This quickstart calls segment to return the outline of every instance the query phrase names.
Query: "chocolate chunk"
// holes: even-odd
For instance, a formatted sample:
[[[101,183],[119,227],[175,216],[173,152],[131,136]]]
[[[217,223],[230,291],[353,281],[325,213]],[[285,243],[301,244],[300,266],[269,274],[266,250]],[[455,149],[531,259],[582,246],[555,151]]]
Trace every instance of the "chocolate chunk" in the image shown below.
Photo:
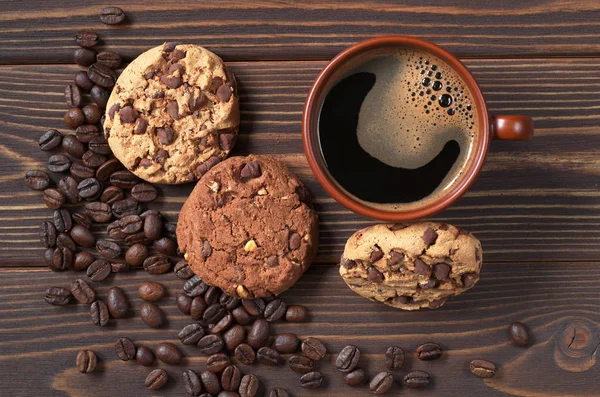
[[[381,259],[384,255],[380,247],[376,245],[375,245],[373,250],[370,255],[370,260],[371,262],[375,262]]]
[[[439,299],[430,302],[429,304],[429,308],[432,309],[436,309],[442,306],[448,299],[447,297]]]
[[[370,266],[367,270],[367,278],[369,281],[376,282],[382,282],[385,278],[383,274],[378,269],[373,266]]]
[[[202,92],[199,93],[201,94],[197,97],[196,98],[193,94],[190,96],[189,103],[190,110],[193,111],[199,110],[205,107],[208,103],[208,99],[206,95]]]
[[[110,107],[110,108],[108,112],[110,119],[112,120],[114,119],[114,115],[120,108],[120,104],[116,103]]]
[[[475,285],[479,278],[479,275],[475,273],[465,273],[467,274],[463,274],[462,279],[463,284],[465,288],[470,288]]]
[[[391,266],[396,264],[403,260],[404,256],[404,254],[400,252],[395,251],[391,250],[393,251],[390,251],[390,257],[387,261],[388,266]]]
[[[415,261],[414,267],[414,271],[415,273],[420,275],[424,275],[428,274],[429,270],[429,266],[424,262],[420,259],[418,257]]]
[[[430,227],[428,227],[425,231],[423,236],[423,240],[427,247],[428,247],[433,244],[434,244],[437,239],[438,235],[434,229]]]
[[[279,266],[279,260],[277,256],[275,255],[271,255],[273,256],[268,257],[266,261],[266,265],[269,267]]]
[[[296,250],[296,249],[300,248],[301,242],[301,236],[297,233],[292,233],[289,238],[289,246],[290,250]]]
[[[440,230],[444,231],[448,230],[449,226],[449,225],[445,223],[441,223],[438,228]]]
[[[212,253],[212,247],[209,241],[208,240],[204,240],[203,242],[203,246],[201,251],[201,255],[205,258],[209,257]]]
[[[446,264],[435,264],[433,268],[433,273],[436,279],[440,280],[444,280],[448,278],[451,268]]]
[[[212,80],[209,88],[210,92],[216,92],[216,91],[223,83],[223,82],[222,78],[218,77],[214,77],[213,80]]]
[[[159,149],[155,156],[155,161],[161,164],[163,164],[170,155],[169,152],[163,149]]]
[[[167,145],[171,144],[174,140],[174,131],[170,128],[158,128],[157,131],[157,135],[161,144],[166,145]]]
[[[140,166],[145,167],[143,168],[147,168],[149,167],[153,164],[152,160],[145,158],[144,158],[140,160],[139,165]]]
[[[138,117],[135,122],[135,125],[133,130],[133,134],[143,134],[146,132],[148,125],[148,121],[142,117]]]
[[[408,225],[400,223],[396,224],[395,224],[388,226],[388,229],[391,231],[397,231],[406,228]]]
[[[178,49],[174,49],[171,53],[170,58],[171,61],[175,63],[184,58],[185,58],[186,54],[186,52]]]
[[[481,259],[481,254],[479,248],[475,248],[475,259],[478,263]]]
[[[347,269],[351,269],[355,267],[356,267],[356,262],[352,260],[342,257],[340,264],[343,267]]]
[[[435,278],[430,278],[428,281],[424,282],[419,282],[419,286],[423,289],[425,290],[435,288],[437,285],[437,280],[433,279]]]
[[[170,75],[174,74],[177,70],[178,71],[180,75],[184,73],[185,69],[182,65],[178,63],[174,63],[174,64],[170,66],[167,73]]]
[[[132,106],[129,105],[122,108],[119,113],[120,115],[121,123],[125,123],[129,124],[134,123],[138,116],[137,112],[134,110]]]
[[[179,110],[178,103],[176,100],[172,100],[167,103],[166,108],[168,113],[173,120],[178,120],[179,118]]]
[[[252,161],[250,162],[245,164],[241,171],[240,176],[243,178],[254,178],[259,177],[262,173],[260,165],[261,164],[257,161]]]
[[[172,42],[168,42],[163,45],[162,51],[166,53],[170,53],[171,52],[175,49],[177,45],[181,44],[181,42],[178,42],[174,41]]]
[[[207,171],[215,165],[220,162],[220,158],[216,156],[211,156],[211,157],[207,159],[204,163],[200,164],[196,169],[196,171],[200,176],[204,175]]]
[[[164,75],[160,77],[162,84],[165,84],[168,88],[175,89],[182,85],[182,81],[180,77]]]
[[[224,150],[231,150],[233,147],[235,143],[236,139],[236,135],[232,133],[224,133],[219,135],[219,144],[221,149]]]
[[[223,102],[228,102],[230,98],[232,93],[231,89],[228,85],[224,84],[217,89],[216,94],[219,99]]]

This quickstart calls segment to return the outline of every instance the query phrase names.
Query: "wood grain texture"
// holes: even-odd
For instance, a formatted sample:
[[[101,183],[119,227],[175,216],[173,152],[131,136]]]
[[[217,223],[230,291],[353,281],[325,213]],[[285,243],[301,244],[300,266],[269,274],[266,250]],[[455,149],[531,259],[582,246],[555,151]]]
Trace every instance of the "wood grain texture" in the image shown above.
[[[183,40],[204,45],[218,52],[227,60],[304,59],[329,59],[345,47],[367,38],[390,34],[412,35],[433,41],[464,57],[498,56],[502,57],[563,55],[592,56],[600,54],[600,3],[595,0],[559,0],[507,1],[499,3],[495,0],[443,2],[436,0],[380,1],[372,0],[294,1],[173,1],[148,2],[144,0],[117,1],[110,4],[123,7],[128,16],[128,23],[118,26],[105,26],[97,16],[106,3],[100,0],[80,2],[54,1],[35,2],[2,0],[0,22],[0,63],[68,63],[72,60],[74,31],[94,29],[116,50],[131,59],[146,49],[170,40]]]
[[[315,336],[327,344],[328,356],[317,365],[326,377],[327,389],[317,392],[302,390],[298,385],[298,376],[285,366],[275,369],[257,365],[240,367],[244,373],[255,372],[268,387],[284,387],[297,396],[325,395],[330,396],[363,396],[371,393],[364,387],[354,389],[344,386],[342,376],[333,366],[336,354],[347,344],[356,344],[363,352],[360,365],[371,376],[384,369],[383,354],[388,346],[397,345],[406,350],[407,360],[402,369],[393,374],[398,382],[410,370],[421,369],[430,372],[434,379],[432,387],[417,393],[424,396],[501,396],[506,395],[533,396],[600,396],[596,386],[600,368],[595,361],[600,342],[598,331],[600,323],[600,269],[597,263],[489,263],[484,266],[480,283],[473,290],[451,300],[441,309],[434,311],[404,312],[368,301],[351,292],[338,275],[336,266],[314,265],[296,286],[283,295],[286,302],[306,305],[310,310],[312,322],[303,324],[277,323],[273,332],[294,332],[300,337]],[[150,329],[141,322],[137,308],[130,319],[113,320],[103,329],[90,324],[87,306],[73,303],[65,307],[48,306],[42,299],[45,288],[52,286],[67,286],[70,281],[83,275],[72,272],[59,274],[43,270],[2,269],[0,275],[0,382],[10,386],[11,396],[29,396],[28,387],[45,396],[70,396],[147,395],[142,381],[151,369],[116,359],[113,342],[125,335],[137,343],[152,347],[162,341],[170,341],[182,346],[187,361],[179,366],[154,365],[166,368],[172,378],[164,395],[184,396],[180,372],[189,367],[200,372],[204,367],[205,357],[193,347],[181,345],[176,336],[179,329],[191,321],[175,307],[174,296],[184,283],[172,274],[150,276],[143,272],[116,275],[102,284],[91,283],[100,298],[105,299],[108,288],[117,284],[125,290],[135,309],[142,304],[136,292],[141,281],[156,280],[168,287],[170,296],[157,304],[166,311],[169,321],[168,327],[160,330]],[[83,376],[75,369],[75,356],[80,348],[92,349],[98,353],[102,365],[97,373]],[[527,323],[532,333],[532,345],[525,350],[509,342],[507,327],[513,320]],[[485,381],[470,374],[467,363],[476,358],[483,358],[497,363],[499,370],[496,377]],[[413,353],[418,345],[431,340],[441,344],[444,350],[443,359],[431,362],[420,362]],[[397,383],[390,395],[409,392]],[[23,368],[30,368],[24,377]]]
[[[523,113],[535,117],[536,135],[532,142],[494,142],[479,179],[468,193],[453,206],[432,219],[448,221],[473,232],[483,242],[485,262],[499,261],[600,260],[600,226],[598,181],[600,177],[600,135],[598,106],[600,95],[596,79],[600,65],[600,58],[587,59],[488,60],[466,60],[467,64],[483,87],[490,110],[496,113]],[[39,151],[36,139],[49,127],[69,132],[62,124],[62,115],[66,111],[62,91],[78,68],[71,66],[47,65],[0,66],[0,154],[3,166],[0,182],[0,266],[40,266],[41,249],[38,240],[38,225],[52,214],[41,202],[41,193],[29,191],[21,181],[28,169],[42,169],[49,154]],[[319,262],[334,262],[339,260],[346,239],[356,230],[375,222],[349,212],[330,198],[315,180],[307,165],[301,146],[301,114],[305,95],[324,62],[255,62],[231,64],[240,81],[242,125],[241,136],[233,154],[242,155],[250,153],[271,154],[286,162],[304,180],[315,195],[321,228]],[[176,219],[179,209],[193,186],[163,186],[159,201],[150,206],[165,212],[173,223]]]

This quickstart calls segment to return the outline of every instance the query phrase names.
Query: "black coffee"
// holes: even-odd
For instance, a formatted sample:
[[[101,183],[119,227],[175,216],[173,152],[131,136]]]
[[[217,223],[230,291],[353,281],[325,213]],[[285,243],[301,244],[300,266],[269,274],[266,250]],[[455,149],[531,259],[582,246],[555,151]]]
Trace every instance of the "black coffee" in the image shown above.
[[[427,203],[436,199],[439,194],[455,185],[468,163],[469,153],[474,145],[477,115],[471,105],[472,96],[459,76],[451,67],[439,59],[423,52],[408,49],[380,51],[366,56],[369,60],[353,68],[328,92],[321,109],[319,123],[320,147],[330,173],[345,190],[363,201],[379,204]]]

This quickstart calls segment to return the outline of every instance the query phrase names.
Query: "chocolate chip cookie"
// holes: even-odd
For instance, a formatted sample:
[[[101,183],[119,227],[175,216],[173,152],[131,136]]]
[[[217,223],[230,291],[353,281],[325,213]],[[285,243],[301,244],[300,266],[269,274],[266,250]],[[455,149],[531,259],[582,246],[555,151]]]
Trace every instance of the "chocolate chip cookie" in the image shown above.
[[[104,127],[105,135],[114,154],[128,169],[141,178],[150,182],[174,184],[188,182],[198,179],[209,169],[227,156],[235,143],[240,121],[237,88],[235,77],[218,56],[200,46],[172,43],[167,43],[145,52],[128,65],[120,76],[108,101]]]
[[[232,157],[216,165],[204,174],[183,206],[179,216],[177,231],[178,244],[194,272],[207,284],[219,287],[228,294],[244,298],[263,297],[280,294],[292,286],[310,265],[316,254],[318,242],[318,223],[316,214],[312,208],[309,192],[298,178],[290,172],[286,165],[272,157],[251,155],[247,157]]]
[[[450,296],[457,295],[473,287],[478,280],[482,264],[482,251],[480,242],[471,234],[446,223],[425,222],[409,225],[400,224],[390,225],[376,225],[360,230],[353,234],[347,242],[340,263],[340,275],[353,291],[371,300],[406,310],[416,310],[422,308],[440,308]]]

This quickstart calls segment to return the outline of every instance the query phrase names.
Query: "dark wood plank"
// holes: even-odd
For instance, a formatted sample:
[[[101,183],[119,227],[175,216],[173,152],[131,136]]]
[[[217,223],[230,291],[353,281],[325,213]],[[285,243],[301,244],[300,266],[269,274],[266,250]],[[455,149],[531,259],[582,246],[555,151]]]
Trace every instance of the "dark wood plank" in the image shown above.
[[[319,393],[302,390],[298,385],[298,376],[285,366],[276,369],[260,366],[241,366],[242,371],[256,373],[267,387],[284,387],[297,396],[323,395],[332,396],[363,396],[371,393],[364,387],[354,389],[344,386],[342,375],[331,365],[337,353],[346,344],[356,344],[362,351],[361,366],[372,376],[384,369],[383,354],[388,346],[399,345],[407,352],[407,363],[394,375],[398,382],[410,370],[421,369],[430,372],[435,379],[432,387],[418,392],[424,396],[502,396],[506,395],[533,396],[597,395],[598,365],[595,365],[600,319],[600,263],[489,263],[484,266],[480,283],[472,290],[451,300],[437,311],[403,312],[370,302],[351,292],[338,275],[336,266],[314,265],[297,285],[283,295],[286,302],[307,305],[312,322],[303,324],[276,323],[274,333],[293,332],[301,337],[316,336],[327,345],[329,355],[317,365],[327,378],[327,388]],[[49,306],[42,299],[43,291],[51,285],[64,286],[80,275],[73,273],[52,273],[46,270],[19,268],[0,270],[0,381],[3,385],[2,396],[29,396],[31,390],[42,396],[72,396],[145,395],[143,380],[150,370],[131,362],[124,363],[116,359],[113,345],[118,337],[127,336],[140,344],[152,347],[161,341],[179,342],[176,335],[179,329],[191,321],[178,311],[174,303],[174,295],[184,283],[172,275],[150,276],[143,272],[120,274],[101,284],[91,283],[103,300],[110,285],[118,285],[125,290],[135,309],[142,303],[135,292],[140,283],[151,279],[165,284],[171,295],[159,303],[169,317],[169,327],[159,330],[150,329],[142,323],[136,309],[131,319],[111,320],[107,327],[99,328],[90,324],[87,305],[74,304],[64,307]],[[192,347],[182,347],[187,357],[185,364],[178,366],[159,365],[169,371],[171,384],[166,390],[167,395],[184,396],[180,372],[189,367],[200,372],[204,367],[205,357]],[[74,367],[76,353],[81,348],[94,349],[102,360],[99,372],[91,375],[80,375]],[[526,323],[532,331],[533,345],[526,350],[509,343],[506,331],[507,325],[516,320]],[[475,358],[484,358],[495,362],[500,368],[495,378],[484,381],[469,374],[468,363]],[[431,340],[440,343],[444,351],[443,359],[431,362],[421,362],[413,355],[417,345]],[[573,326],[580,330],[572,344],[570,330]],[[396,384],[392,393],[408,392]],[[572,347],[563,351],[565,335]]]
[[[600,145],[598,102],[600,98],[596,80],[600,59],[544,59],[540,60],[468,60],[467,64],[483,86],[491,111],[501,113],[525,113],[535,117],[536,136],[532,142],[494,142],[482,174],[470,192],[453,206],[434,218],[447,221],[474,232],[483,242],[486,261],[529,260],[595,260],[600,258],[600,223],[597,185],[600,169],[597,149]],[[3,170],[0,179],[0,266],[14,265],[39,266],[41,251],[37,236],[39,223],[52,213],[42,205],[39,193],[28,191],[21,180],[27,169],[43,169],[48,155],[37,148],[37,138],[49,127],[67,131],[62,124],[62,115],[66,109],[61,92],[77,68],[70,66],[49,66],[0,66],[0,152]],[[337,262],[347,238],[356,230],[375,222],[351,213],[327,196],[310,172],[302,152],[300,134],[302,105],[308,89],[324,62],[252,62],[231,64],[240,81],[242,124],[240,141],[233,154],[264,153],[273,154],[290,165],[315,194],[321,222],[321,246],[318,262]],[[180,207],[192,186],[163,186],[160,200],[152,206],[166,212],[170,221],[175,221]]]
[[[99,22],[98,14],[107,2],[96,0],[81,2],[58,1],[35,2],[1,0],[0,5],[0,63],[71,63],[74,47],[73,36],[78,30],[95,29],[114,48],[131,59],[147,48],[169,40],[182,40],[204,45],[222,55],[226,60],[305,59],[329,59],[345,47],[369,37],[392,34],[412,35],[433,41],[464,57],[498,56],[503,57],[551,55],[600,55],[600,3],[595,0],[580,0],[575,2],[538,0],[525,2],[512,1],[499,3],[495,0],[444,2],[432,0],[386,1],[347,1],[343,0],[320,2],[292,1],[230,1],[190,2],[132,0],[127,2],[114,2],[127,12],[129,23],[109,28]]]

